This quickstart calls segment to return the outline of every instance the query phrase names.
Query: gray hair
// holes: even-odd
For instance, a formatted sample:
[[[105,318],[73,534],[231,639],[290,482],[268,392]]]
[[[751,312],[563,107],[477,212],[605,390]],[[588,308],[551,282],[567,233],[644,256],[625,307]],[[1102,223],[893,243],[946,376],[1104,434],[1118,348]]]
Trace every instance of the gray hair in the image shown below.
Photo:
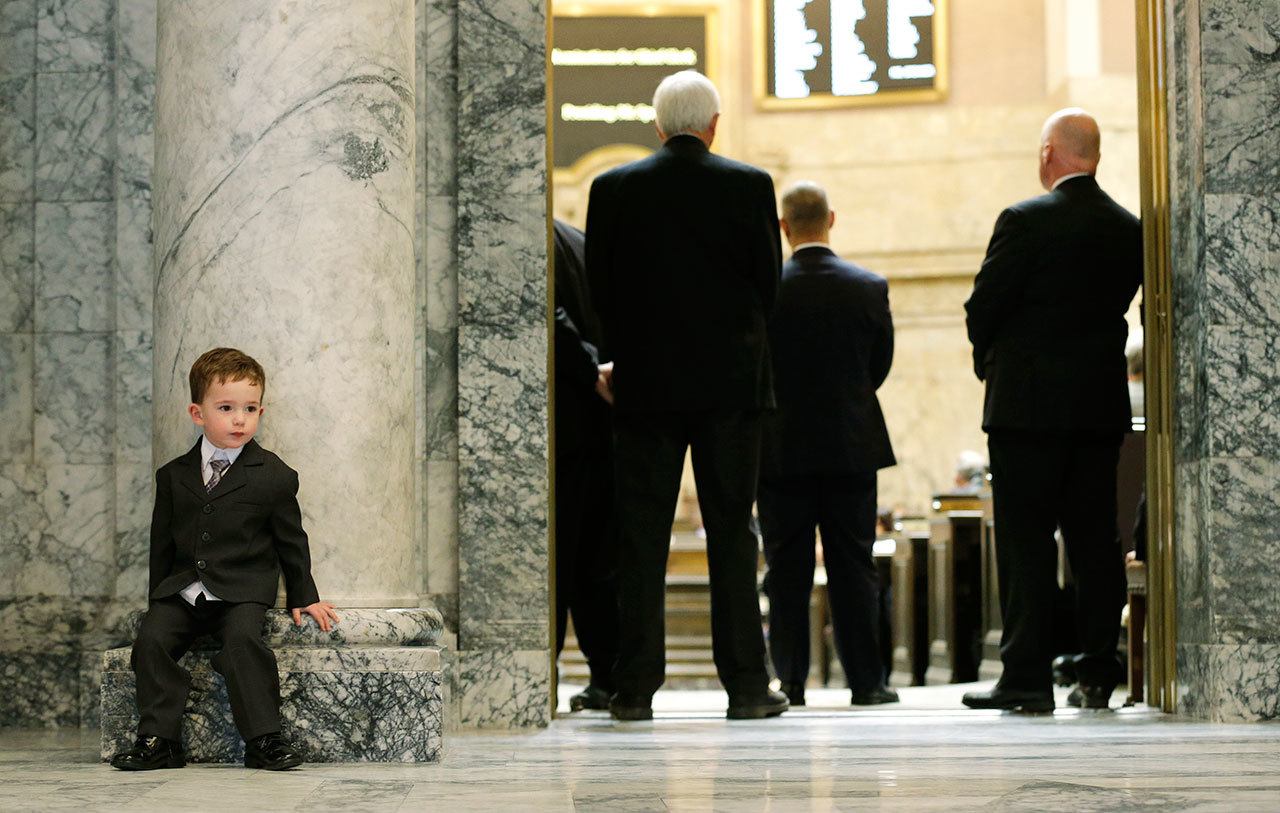
[[[696,71],[686,70],[671,75],[662,80],[655,92],[653,100],[658,126],[667,137],[683,133],[698,133],[707,129],[715,115],[720,112],[720,97],[714,85],[706,76]]]

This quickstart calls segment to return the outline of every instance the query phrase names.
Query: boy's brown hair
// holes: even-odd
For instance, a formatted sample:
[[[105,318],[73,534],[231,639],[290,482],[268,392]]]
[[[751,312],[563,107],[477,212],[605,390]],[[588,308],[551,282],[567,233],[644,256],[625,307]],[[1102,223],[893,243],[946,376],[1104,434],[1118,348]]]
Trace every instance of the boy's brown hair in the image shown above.
[[[199,404],[210,386],[216,381],[220,382],[245,380],[265,390],[266,375],[262,366],[254,359],[241,351],[231,348],[216,348],[206,352],[197,359],[190,370],[189,379],[192,403]]]

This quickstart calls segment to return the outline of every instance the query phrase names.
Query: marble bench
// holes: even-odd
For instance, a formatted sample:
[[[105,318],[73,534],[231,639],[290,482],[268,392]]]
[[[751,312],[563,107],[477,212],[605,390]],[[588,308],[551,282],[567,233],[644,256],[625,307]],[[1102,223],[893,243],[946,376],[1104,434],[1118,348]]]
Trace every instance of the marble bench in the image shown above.
[[[334,631],[325,634],[307,617],[305,627],[297,628],[284,610],[268,611],[263,633],[276,655],[280,675],[283,734],[303,750],[306,762],[422,762],[441,758],[444,723],[444,651],[439,644],[443,626],[441,614],[431,607],[399,610],[340,609],[341,623]],[[184,716],[183,738],[189,761],[221,763],[242,762],[244,747],[233,722],[223,679],[212,668],[211,659],[216,643],[204,638],[181,661],[192,675],[192,690]],[[105,761],[134,741],[137,722],[134,676],[130,664],[131,646],[104,652],[101,692],[101,757]],[[135,638],[141,612],[130,619],[129,638]]]

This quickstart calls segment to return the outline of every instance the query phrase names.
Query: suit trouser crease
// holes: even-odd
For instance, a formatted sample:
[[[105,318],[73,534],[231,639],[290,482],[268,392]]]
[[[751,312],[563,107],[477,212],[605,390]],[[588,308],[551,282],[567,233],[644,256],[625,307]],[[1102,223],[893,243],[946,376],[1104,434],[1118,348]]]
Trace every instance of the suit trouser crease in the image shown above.
[[[695,480],[707,536],[707,552],[711,591],[713,657],[721,682],[731,695],[764,693],[768,681],[756,586],[758,543],[750,528],[750,506],[754,499],[761,427],[757,412],[706,413],[622,413],[615,417],[619,536],[619,596],[621,632],[615,683],[619,695],[648,698],[663,684],[665,669],[665,576],[671,529],[686,448],[691,451]]]
[[[997,560],[1003,627],[1001,646],[1003,687],[1038,690],[1051,688],[1054,631],[1052,598],[1057,592],[1057,549],[1053,533],[1060,528],[1076,587],[1076,622],[1083,652],[1077,672],[1082,683],[1111,687],[1120,679],[1117,653],[1119,614],[1124,601],[1123,563],[1116,526],[1116,467],[1119,449],[1119,436],[1073,433],[992,432],[988,438],[993,481]]]
[[[203,602],[199,611],[177,596],[152,602],[143,620],[132,653],[140,718],[139,734],[159,736],[181,742],[181,723],[191,687],[191,676],[178,662],[198,637],[211,633],[221,646],[212,659],[213,668],[224,678],[236,727],[245,741],[280,730],[279,706],[280,692],[276,656],[262,638],[263,621],[267,607],[259,603]]]

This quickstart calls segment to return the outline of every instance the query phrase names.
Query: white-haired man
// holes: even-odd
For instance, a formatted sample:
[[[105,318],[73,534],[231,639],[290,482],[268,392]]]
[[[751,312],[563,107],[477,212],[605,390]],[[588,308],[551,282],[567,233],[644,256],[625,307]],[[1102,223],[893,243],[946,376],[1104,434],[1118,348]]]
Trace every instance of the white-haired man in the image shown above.
[[[772,179],[766,172],[710,153],[719,118],[719,96],[712,82],[695,71],[684,71],[665,78],[653,97],[662,147],[653,155],[600,175],[591,187],[587,221],[587,270],[604,336],[602,359],[614,402],[615,452],[618,494],[620,638],[611,712],[616,719],[650,719],[652,697],[665,678],[664,620],[665,572],[673,517],[686,450],[691,449],[707,543],[711,585],[714,662],[729,696],[729,718],[763,718],[787,710],[786,696],[769,689],[756,586],[758,543],[749,526],[759,464],[761,412],[775,404],[765,322],[779,282],[781,251]]]
[[[1054,709],[1051,670],[1057,555],[1053,532],[1060,527],[1077,588],[1077,627],[1083,652],[1076,661],[1079,684],[1069,700],[1071,705],[1104,708],[1121,675],[1116,649],[1125,588],[1122,555],[1117,536],[1116,472],[1121,441],[1131,424],[1126,378],[1126,313],[1142,279],[1142,236],[1139,221],[1102,191],[1094,178],[1100,157],[1098,123],[1084,110],[1069,108],[1051,115],[1042,129],[1038,175],[1047,194],[1010,206],[1000,214],[966,311],[977,377],[986,382],[983,428],[987,433],[994,502],[997,563],[1003,623],[1001,647],[1002,675],[993,691],[966,693],[964,703],[971,707],[1043,712]]]

